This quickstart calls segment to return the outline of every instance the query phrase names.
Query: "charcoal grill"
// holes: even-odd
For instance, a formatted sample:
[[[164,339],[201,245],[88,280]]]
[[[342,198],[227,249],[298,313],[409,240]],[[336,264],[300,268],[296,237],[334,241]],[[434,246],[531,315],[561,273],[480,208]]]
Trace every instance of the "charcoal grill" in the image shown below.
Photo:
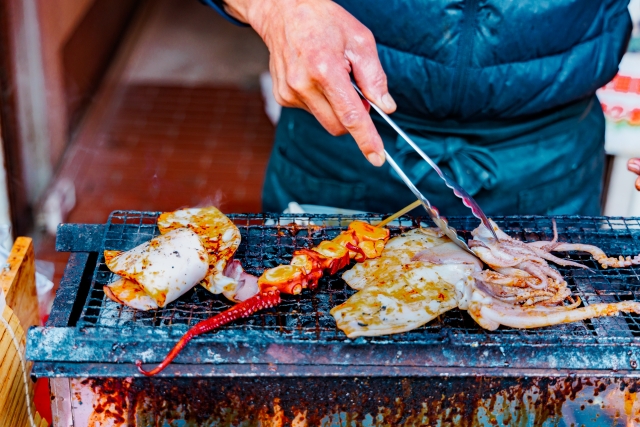
[[[317,291],[306,291],[298,296],[283,296],[282,304],[193,340],[168,369],[153,378],[142,377],[133,364],[137,358],[153,365],[161,360],[188,327],[231,306],[225,299],[197,287],[166,308],[142,313],[107,300],[101,287],[114,279],[105,265],[102,250],[127,250],[157,235],[157,212],[115,211],[104,225],[64,224],[58,229],[57,250],[72,252],[46,326],[29,330],[27,357],[34,362],[33,376],[52,378],[53,410],[57,425],[82,425],[97,420],[104,425],[159,425],[179,418],[200,425],[250,425],[267,422],[350,425],[433,423],[447,421],[452,425],[472,425],[470,421],[509,424],[527,417],[579,416],[566,406],[580,401],[586,389],[590,397],[577,412],[606,407],[594,404],[593,395],[635,394],[640,356],[640,315],[630,314],[532,330],[519,330],[502,327],[492,332],[481,329],[464,311],[453,310],[417,330],[392,336],[349,339],[338,329],[328,311],[354,294],[338,276],[322,278]],[[382,216],[231,214],[230,218],[241,230],[242,242],[236,255],[248,272],[258,275],[266,268],[289,262],[294,249],[312,246],[334,237],[353,220],[380,221]],[[589,270],[559,267],[574,294],[587,304],[640,299],[640,268],[603,269],[587,255],[574,253],[565,256],[589,266]],[[640,218],[589,217],[555,216],[560,240],[595,244],[612,256],[640,254]],[[520,216],[493,218],[511,236],[527,241],[552,239],[552,217]],[[431,225],[428,219],[403,217],[391,225],[392,236],[420,225]],[[467,239],[478,223],[474,217],[450,217],[449,222]]]

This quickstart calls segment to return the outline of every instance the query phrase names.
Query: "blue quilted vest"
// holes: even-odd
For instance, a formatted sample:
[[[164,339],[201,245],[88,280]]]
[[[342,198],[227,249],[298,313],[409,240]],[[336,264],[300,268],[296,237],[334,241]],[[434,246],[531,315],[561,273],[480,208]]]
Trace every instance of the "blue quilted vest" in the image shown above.
[[[335,0],[374,32],[380,59],[388,78],[390,92],[399,106],[393,117],[447,173],[454,176],[478,201],[488,214],[599,214],[604,158],[604,118],[594,92],[614,76],[632,30],[626,1],[604,0],[456,0]],[[377,169],[368,164],[349,135],[333,138],[305,111],[284,108],[277,130],[275,144],[267,172],[263,195],[264,210],[281,211],[292,201],[379,212],[392,212],[412,202],[413,196],[387,164]],[[373,115],[386,147],[421,190],[445,215],[469,214],[468,210],[398,136]]]
[[[614,76],[628,41],[631,24],[627,9],[628,1],[612,0],[456,0],[336,0],[374,33],[383,67],[388,74],[390,91],[399,105],[399,113],[422,118],[472,121],[519,117],[540,112],[591,96]]]

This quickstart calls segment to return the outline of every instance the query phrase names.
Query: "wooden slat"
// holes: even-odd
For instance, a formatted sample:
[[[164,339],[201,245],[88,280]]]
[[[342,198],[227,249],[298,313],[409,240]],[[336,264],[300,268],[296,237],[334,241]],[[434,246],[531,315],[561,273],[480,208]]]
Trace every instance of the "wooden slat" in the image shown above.
[[[0,424],[9,426],[14,425],[19,426],[15,422],[16,415],[28,411],[24,401],[25,389],[21,370],[20,355],[16,350],[10,331],[6,330],[5,325],[0,323],[0,329],[5,329],[0,344],[0,352],[3,356],[0,365],[0,378],[2,378],[0,393]],[[8,307],[4,311],[3,316],[14,330],[17,339],[21,341],[25,338],[21,329],[17,323],[17,319]]]
[[[26,345],[25,327],[39,324],[37,296],[35,282],[35,263],[32,239],[21,237],[16,240],[6,264],[0,267],[0,283],[7,303],[1,315],[3,320],[0,324],[0,426],[33,427],[43,427],[48,425],[36,411],[33,399],[34,384],[29,378],[29,374],[32,364],[24,360]],[[33,422],[29,414],[31,411]]]
[[[5,266],[1,266],[0,275],[0,284],[5,294],[7,304],[16,314],[20,320],[21,324],[25,330],[32,326],[40,324],[36,289],[35,282],[35,258],[32,239],[25,237],[18,237],[15,242],[12,250]]]

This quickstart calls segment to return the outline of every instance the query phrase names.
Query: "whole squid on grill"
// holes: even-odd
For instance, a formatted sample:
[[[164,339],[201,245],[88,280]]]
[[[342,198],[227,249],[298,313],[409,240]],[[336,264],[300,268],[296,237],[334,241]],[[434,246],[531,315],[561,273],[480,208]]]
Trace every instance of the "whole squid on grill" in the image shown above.
[[[135,361],[139,371],[145,375],[152,376],[165,369],[188,343],[194,337],[213,330],[240,318],[246,317],[260,310],[278,305],[281,301],[280,297],[281,293],[297,295],[304,289],[314,289],[323,274],[334,274],[348,265],[351,259],[361,262],[380,256],[389,237],[389,230],[385,228],[378,228],[360,221],[353,221],[348,228],[332,240],[322,242],[317,246],[310,249],[296,250],[289,265],[281,265],[264,271],[257,282],[259,291],[256,295],[239,303],[214,317],[201,321],[188,330],[159,365],[150,371],[143,370],[141,360]]]
[[[338,327],[350,337],[392,334],[411,330],[456,307],[467,311],[476,322],[485,329],[494,330],[501,325],[517,328],[534,328],[629,312],[640,313],[640,303],[633,301],[583,305],[579,298],[573,298],[565,280],[559,272],[549,265],[548,260],[560,265],[588,268],[581,264],[553,256],[550,251],[587,250],[605,267],[613,265],[624,266],[634,262],[638,257],[617,259],[608,257],[598,248],[588,245],[577,245],[557,242],[557,231],[554,222],[554,237],[553,241],[524,243],[511,238],[491,222],[500,240],[495,240],[487,229],[481,226],[472,232],[474,236],[469,245],[478,258],[472,256],[451,242],[437,230],[421,229],[411,231],[389,241],[380,258],[359,264],[343,274],[343,279],[353,288],[359,291],[342,304],[332,309]],[[480,260],[484,261],[491,269],[483,269]]]
[[[349,337],[384,335],[409,331],[429,322],[439,315],[458,306],[460,299],[472,280],[472,272],[482,270],[482,264],[477,258],[462,250],[436,229],[414,229],[390,240],[379,258],[371,259],[356,265],[342,276],[348,285],[359,291],[342,304],[333,308],[330,313],[334,316],[338,327]]]

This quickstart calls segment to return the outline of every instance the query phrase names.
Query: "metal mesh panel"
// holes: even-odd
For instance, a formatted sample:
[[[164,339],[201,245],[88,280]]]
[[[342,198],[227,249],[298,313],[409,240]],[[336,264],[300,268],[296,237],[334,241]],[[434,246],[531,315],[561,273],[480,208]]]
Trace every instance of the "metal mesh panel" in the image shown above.
[[[630,314],[532,330],[520,330],[502,327],[494,332],[484,331],[463,311],[455,309],[424,326],[413,331],[392,336],[365,338],[373,342],[438,342],[448,338],[482,343],[501,342],[515,340],[531,343],[551,343],[559,340],[575,342],[631,342],[640,336],[640,315]],[[264,269],[289,262],[294,249],[317,245],[320,241],[333,238],[354,219],[376,222],[383,218],[379,215],[356,216],[241,214],[230,214],[231,218],[241,231],[242,242],[235,256],[249,273],[259,275]],[[170,327],[177,325],[191,325],[226,310],[231,305],[222,295],[214,295],[198,286],[163,309],[141,312],[113,302],[105,297],[102,287],[116,279],[107,268],[101,253],[90,290],[77,327],[111,327],[115,328],[143,326]],[[354,293],[338,276],[323,278],[316,291],[305,291],[299,296],[283,295],[283,302],[278,307],[260,312],[225,327],[230,330],[240,331],[254,329],[273,332],[294,340],[313,340],[344,341],[347,337],[336,328],[330,309],[343,302]],[[616,269],[603,269],[587,254],[571,253],[559,255],[582,263],[591,269],[557,267],[566,279],[574,295],[578,295],[587,304],[640,299],[640,267]],[[592,217],[555,217],[560,241],[595,244],[611,256],[640,254],[640,219]],[[104,248],[110,250],[128,250],[158,234],[156,225],[157,213],[145,212],[116,211],[110,216],[105,233]],[[494,217],[500,227],[511,236],[524,241],[551,240],[553,235],[551,217]],[[431,226],[428,220],[405,217],[390,224],[392,237],[420,224]],[[478,225],[476,218],[452,217],[448,221],[466,238],[470,238],[470,231]]]

